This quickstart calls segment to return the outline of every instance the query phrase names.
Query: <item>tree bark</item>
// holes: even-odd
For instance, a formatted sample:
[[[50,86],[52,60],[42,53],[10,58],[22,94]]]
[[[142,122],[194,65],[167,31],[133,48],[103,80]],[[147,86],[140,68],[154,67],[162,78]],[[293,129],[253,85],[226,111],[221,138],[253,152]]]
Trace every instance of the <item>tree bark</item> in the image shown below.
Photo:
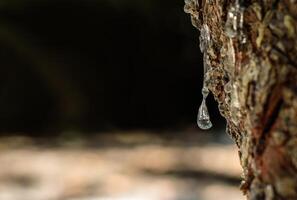
[[[265,0],[261,1],[249,0],[244,0],[243,4],[245,8],[244,17],[244,31],[247,37],[247,43],[242,45],[237,38],[229,39],[224,30],[228,9],[234,2],[227,0],[186,0],[185,11],[191,14],[192,22],[197,29],[201,29],[202,24],[207,24],[211,34],[211,45],[207,50],[211,67],[208,73],[209,79],[208,86],[218,103],[220,112],[227,119],[227,130],[238,146],[240,159],[243,170],[243,180],[241,186],[242,191],[246,194],[248,199],[255,200],[290,200],[297,199],[297,64],[297,22],[297,4],[295,0]],[[226,92],[226,84],[232,82],[231,92]]]

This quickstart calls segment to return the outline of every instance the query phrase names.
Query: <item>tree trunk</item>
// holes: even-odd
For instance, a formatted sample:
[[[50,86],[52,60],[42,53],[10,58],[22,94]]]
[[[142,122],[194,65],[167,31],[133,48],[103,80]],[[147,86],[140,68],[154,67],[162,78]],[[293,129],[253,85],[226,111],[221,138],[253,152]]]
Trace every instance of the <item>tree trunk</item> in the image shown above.
[[[220,113],[227,119],[227,130],[238,146],[240,159],[243,170],[243,180],[241,186],[242,191],[246,194],[248,199],[257,200],[290,200],[297,199],[297,63],[297,38],[296,34],[297,28],[297,3],[293,0],[265,0],[261,1],[245,0],[240,5],[245,7],[244,16],[244,25],[242,30],[246,36],[247,42],[243,43],[238,37],[231,38],[226,36],[225,27],[228,10],[234,2],[227,0],[186,0],[185,11],[191,14],[192,22],[197,29],[201,30],[203,24],[208,24],[211,36],[211,43],[207,50],[210,68],[206,75],[210,77],[207,86],[219,104]],[[230,91],[226,90],[229,83]]]

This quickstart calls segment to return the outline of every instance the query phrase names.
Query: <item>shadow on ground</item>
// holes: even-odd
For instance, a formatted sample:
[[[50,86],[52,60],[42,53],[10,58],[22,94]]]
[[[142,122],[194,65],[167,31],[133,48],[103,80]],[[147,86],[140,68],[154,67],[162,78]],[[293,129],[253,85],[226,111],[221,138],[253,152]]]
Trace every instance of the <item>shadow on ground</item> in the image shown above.
[[[182,135],[178,133],[168,133],[169,136],[161,137],[156,134],[137,131],[123,133],[119,132],[102,134],[98,134],[88,141],[87,139],[66,141],[58,140],[50,145],[38,145],[41,139],[36,140],[31,138],[22,137],[0,138],[0,200],[104,200],[210,200],[219,199],[234,200],[244,199],[238,188],[240,180],[240,168],[235,145],[211,140],[211,137],[202,139],[202,134],[193,135],[194,139],[189,136],[194,133],[186,133]]]

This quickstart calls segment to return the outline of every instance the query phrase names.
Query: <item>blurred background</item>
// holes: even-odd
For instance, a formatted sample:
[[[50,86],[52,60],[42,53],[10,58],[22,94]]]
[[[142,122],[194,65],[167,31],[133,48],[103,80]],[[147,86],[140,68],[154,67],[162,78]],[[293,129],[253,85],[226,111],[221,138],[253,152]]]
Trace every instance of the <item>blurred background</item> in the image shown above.
[[[215,128],[208,131],[200,131],[196,126],[196,115],[202,97],[200,93],[203,75],[202,58],[199,48],[198,32],[192,27],[189,16],[184,13],[182,0],[1,0],[0,5],[0,181],[0,200],[163,200],[182,200],[243,199],[238,187],[240,180],[240,168],[235,146],[225,133],[225,121],[219,114],[216,104],[212,97],[208,98],[209,111]]]

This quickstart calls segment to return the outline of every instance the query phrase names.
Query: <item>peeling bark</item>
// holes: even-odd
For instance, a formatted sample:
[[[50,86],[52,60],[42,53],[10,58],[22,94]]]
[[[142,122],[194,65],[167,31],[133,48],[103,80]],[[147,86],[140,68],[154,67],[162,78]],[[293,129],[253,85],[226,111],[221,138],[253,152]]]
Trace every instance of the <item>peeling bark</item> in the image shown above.
[[[210,30],[212,43],[207,52],[209,56],[211,68],[208,73],[210,79],[207,86],[214,96],[219,105],[220,112],[227,120],[227,131],[237,144],[241,163],[243,170],[243,180],[241,186],[242,191],[246,194],[248,199],[255,200],[290,200],[297,199],[297,56],[297,2],[293,0],[266,0],[262,1],[244,0],[243,4],[245,8],[244,17],[244,28],[247,38],[247,43],[243,45],[236,39],[231,39],[227,37],[224,31],[228,8],[234,2],[227,0],[186,0],[185,11],[191,15],[192,23],[199,30],[203,24],[207,24]],[[225,88],[230,79],[232,83],[231,91],[227,93]]]

